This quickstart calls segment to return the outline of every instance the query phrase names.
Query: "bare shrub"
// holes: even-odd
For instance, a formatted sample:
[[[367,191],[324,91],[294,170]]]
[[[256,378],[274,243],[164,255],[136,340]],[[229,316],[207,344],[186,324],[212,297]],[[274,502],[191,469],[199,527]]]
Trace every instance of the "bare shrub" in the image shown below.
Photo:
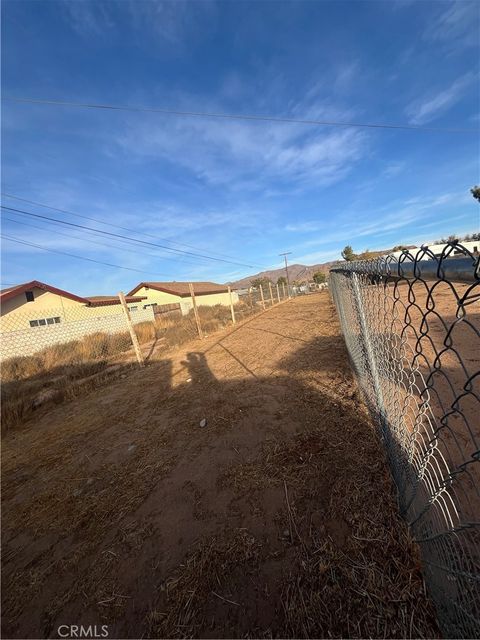
[[[135,332],[140,343],[146,343],[151,341],[158,337],[155,323],[149,322],[143,322],[135,325]]]
[[[19,356],[11,358],[3,362],[1,366],[1,377],[2,381],[21,380],[38,374],[44,370],[44,359],[37,355],[32,356]]]

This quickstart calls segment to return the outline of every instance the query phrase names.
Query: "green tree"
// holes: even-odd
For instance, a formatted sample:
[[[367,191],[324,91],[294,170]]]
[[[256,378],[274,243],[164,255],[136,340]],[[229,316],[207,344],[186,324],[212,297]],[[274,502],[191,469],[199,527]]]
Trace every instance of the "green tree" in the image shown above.
[[[313,279],[315,283],[320,284],[325,282],[326,280],[326,276],[324,272],[323,272],[320,271],[313,274]]]
[[[352,247],[348,244],[343,250],[341,253],[342,257],[347,261],[352,261],[356,259],[357,258],[356,254],[354,254]]]
[[[285,276],[280,276],[277,280],[277,285],[281,286],[282,285],[287,285],[287,280]]]
[[[473,187],[472,187],[470,191],[473,197],[474,198],[480,202],[480,186],[476,185]]]

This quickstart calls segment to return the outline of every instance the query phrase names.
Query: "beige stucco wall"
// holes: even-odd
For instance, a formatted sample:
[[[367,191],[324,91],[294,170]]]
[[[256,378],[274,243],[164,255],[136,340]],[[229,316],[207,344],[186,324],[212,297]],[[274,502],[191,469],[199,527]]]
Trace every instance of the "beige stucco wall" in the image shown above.
[[[217,305],[230,306],[230,297],[227,291],[226,293],[222,293],[196,296],[196,300],[197,306],[213,306]],[[192,309],[193,305],[191,298],[183,298],[181,303],[182,313],[187,314]],[[234,292],[232,292],[232,299],[235,305],[238,301],[238,295]]]
[[[93,307],[89,307],[84,303],[34,287],[34,302],[26,302],[25,292],[1,304],[0,331],[4,332],[20,330],[30,327],[30,320],[35,320],[56,317],[60,317],[62,322],[73,322],[93,318],[100,318],[118,315],[123,313],[122,309],[120,304]],[[140,310],[144,309],[141,301],[137,303],[128,303],[129,308],[136,307]],[[131,311],[132,318],[136,311]]]
[[[145,296],[148,298],[140,303],[142,307],[147,304],[153,304],[155,303],[159,305],[177,303],[181,303],[181,298],[178,296],[156,290],[154,289],[142,287],[132,295],[137,296]]]
[[[3,303],[1,309],[2,315],[21,311],[22,315],[26,312],[35,314],[43,309],[58,308],[63,308],[71,306],[77,307],[84,306],[84,304],[39,288],[33,288],[34,298],[34,302],[27,302],[26,297],[24,292]]]
[[[142,301],[142,306],[146,304],[152,304],[156,303],[159,305],[176,303],[180,303],[182,312],[185,316],[192,307],[192,301],[190,297],[181,297],[168,293],[149,288],[142,287],[133,295],[138,296],[146,296],[147,300]],[[204,295],[196,295],[196,301],[198,306],[214,306],[219,304],[227,307],[230,303],[230,298],[228,292],[220,293]],[[232,292],[233,303],[236,304],[238,301],[238,295],[234,292]]]

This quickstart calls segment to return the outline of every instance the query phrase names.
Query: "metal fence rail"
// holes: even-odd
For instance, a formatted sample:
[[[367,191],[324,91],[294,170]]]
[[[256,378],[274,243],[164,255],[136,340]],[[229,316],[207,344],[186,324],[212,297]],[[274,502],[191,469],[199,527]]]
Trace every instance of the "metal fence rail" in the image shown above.
[[[450,243],[439,257],[425,248],[415,257],[406,250],[398,260],[391,256],[367,262],[349,262],[330,270],[330,285],[354,371],[368,406],[382,437],[398,492],[400,507],[421,549],[425,579],[436,606],[439,622],[446,637],[480,637],[480,275],[479,260],[458,243]]]

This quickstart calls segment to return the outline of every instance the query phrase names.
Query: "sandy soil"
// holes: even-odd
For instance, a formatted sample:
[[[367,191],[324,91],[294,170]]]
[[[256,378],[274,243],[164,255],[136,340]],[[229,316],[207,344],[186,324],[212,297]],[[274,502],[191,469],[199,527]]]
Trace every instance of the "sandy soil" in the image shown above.
[[[7,434],[3,446],[3,637],[56,637],[59,624],[108,624],[110,637],[438,637],[431,606],[425,594],[415,549],[399,516],[384,454],[353,381],[332,303],[327,292],[289,301],[228,330],[191,344],[82,397],[39,412],[20,428]]]

